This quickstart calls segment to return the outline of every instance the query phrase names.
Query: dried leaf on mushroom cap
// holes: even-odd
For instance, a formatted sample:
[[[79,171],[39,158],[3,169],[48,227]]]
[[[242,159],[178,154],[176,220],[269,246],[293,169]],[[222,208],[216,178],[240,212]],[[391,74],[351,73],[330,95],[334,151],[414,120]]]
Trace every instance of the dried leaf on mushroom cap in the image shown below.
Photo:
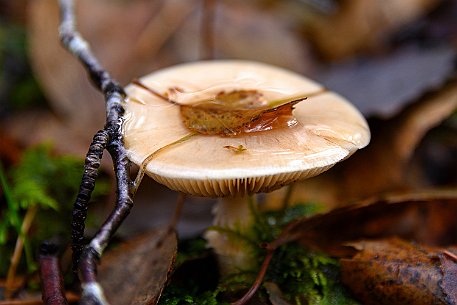
[[[350,155],[358,149],[366,146],[370,138],[369,130],[365,120],[355,108],[335,93],[325,91],[319,84],[292,72],[264,64],[242,61],[212,61],[180,65],[156,72],[142,78],[140,83],[162,96],[155,95],[140,86],[132,84],[125,89],[129,97],[126,107],[126,119],[124,125],[125,142],[130,160],[139,165],[152,154],[161,150],[149,159],[146,168],[147,174],[172,189],[200,196],[225,196],[270,191],[292,182],[319,174]],[[239,92],[251,90],[260,94],[260,108],[268,109],[291,102],[298,98],[308,97],[306,101],[294,105],[292,114],[296,122],[294,126],[233,135],[208,135],[193,131],[186,127],[181,114],[182,105],[193,105],[212,98],[221,93]],[[164,96],[174,102],[166,102]]]

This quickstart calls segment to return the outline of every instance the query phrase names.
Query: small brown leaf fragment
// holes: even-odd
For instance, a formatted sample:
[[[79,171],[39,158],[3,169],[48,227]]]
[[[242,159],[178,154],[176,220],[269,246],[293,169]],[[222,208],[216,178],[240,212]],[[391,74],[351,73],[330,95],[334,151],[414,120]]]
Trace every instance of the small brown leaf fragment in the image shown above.
[[[170,270],[176,256],[177,242],[177,238],[175,232],[166,229],[150,232],[142,235],[121,245],[117,248],[109,252],[103,257],[101,266],[99,272],[99,279],[108,300],[113,305],[120,305],[133,304],[137,305],[152,304],[156,304],[167,281]]]
[[[224,148],[229,150],[235,153],[236,154],[238,154],[242,152],[247,150],[248,149],[244,147],[244,146],[240,144],[241,145],[235,146],[228,145],[224,146]]]
[[[341,271],[343,283],[349,287],[357,298],[364,304],[389,305],[396,305],[413,304],[417,305],[446,304],[456,304],[452,302],[448,302],[447,297],[440,285],[442,274],[438,257],[440,250],[435,248],[431,248],[415,245],[399,239],[393,239],[374,241],[363,241],[351,244],[361,250],[352,259],[341,259]]]

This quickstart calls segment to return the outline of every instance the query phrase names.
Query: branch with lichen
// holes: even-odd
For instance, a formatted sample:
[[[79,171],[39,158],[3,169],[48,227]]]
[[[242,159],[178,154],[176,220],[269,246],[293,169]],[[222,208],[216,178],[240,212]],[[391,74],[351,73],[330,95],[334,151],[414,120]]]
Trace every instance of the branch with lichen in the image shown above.
[[[61,15],[60,38],[63,44],[84,66],[97,89],[99,89],[104,96],[106,104],[106,122],[104,128],[96,134],[87,154],[84,172],[79,192],[74,207],[72,226],[72,235],[74,255],[75,270],[79,270],[80,278],[83,290],[81,304],[107,304],[102,291],[96,279],[97,262],[100,258],[110,239],[128,214],[133,204],[131,193],[131,180],[129,174],[129,163],[123,141],[121,130],[124,110],[125,94],[123,89],[100,64],[92,52],[89,45],[76,30],[73,4],[73,0],[60,0]],[[87,206],[94,188],[98,170],[105,148],[112,157],[116,179],[117,191],[116,203],[113,210],[89,244],[84,247],[82,243],[87,212]]]

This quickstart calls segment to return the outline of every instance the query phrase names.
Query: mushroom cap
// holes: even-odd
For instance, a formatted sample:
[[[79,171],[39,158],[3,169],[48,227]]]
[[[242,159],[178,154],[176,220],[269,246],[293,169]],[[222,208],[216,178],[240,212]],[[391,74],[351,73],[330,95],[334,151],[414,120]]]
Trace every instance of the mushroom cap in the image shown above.
[[[208,61],[183,64],[157,71],[140,79],[141,83],[162,94],[171,88],[180,88],[187,93],[176,96],[180,104],[191,104],[222,91],[253,89],[263,93],[268,100],[303,95],[311,97],[295,105],[293,114],[298,122],[295,126],[242,134],[235,136],[205,135],[195,135],[174,145],[168,145],[192,133],[183,124],[180,114],[180,106],[168,102],[133,84],[126,86],[127,99],[123,129],[124,140],[129,159],[139,166],[151,154],[162,148],[147,164],[146,173],[158,182],[174,190],[194,195],[211,197],[240,195],[271,191],[293,182],[320,174],[359,149],[367,145],[370,139],[370,133],[366,121],[358,111],[341,96],[325,90],[321,85],[295,73],[265,64],[245,61],[230,60],[226,61]],[[243,147],[241,152],[231,148]]]

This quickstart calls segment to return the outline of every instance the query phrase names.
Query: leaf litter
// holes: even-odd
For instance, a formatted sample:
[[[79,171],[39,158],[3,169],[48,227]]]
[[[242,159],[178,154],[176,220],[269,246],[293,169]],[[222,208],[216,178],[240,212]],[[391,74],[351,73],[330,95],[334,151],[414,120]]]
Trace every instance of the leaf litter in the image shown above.
[[[457,263],[454,256],[450,251],[456,251],[452,250],[421,245],[394,238],[371,241],[364,240],[348,244],[359,251],[351,258],[345,258],[340,261],[342,280],[363,303],[368,305],[373,304],[385,305],[415,304],[419,305],[438,304],[456,304],[456,293],[455,286],[457,282]]]
[[[99,272],[99,280],[111,305],[142,304],[156,304],[163,288],[168,280],[168,275],[176,256],[177,238],[175,231],[165,229],[161,229],[145,233],[138,237],[130,240],[109,251],[103,259]]]

